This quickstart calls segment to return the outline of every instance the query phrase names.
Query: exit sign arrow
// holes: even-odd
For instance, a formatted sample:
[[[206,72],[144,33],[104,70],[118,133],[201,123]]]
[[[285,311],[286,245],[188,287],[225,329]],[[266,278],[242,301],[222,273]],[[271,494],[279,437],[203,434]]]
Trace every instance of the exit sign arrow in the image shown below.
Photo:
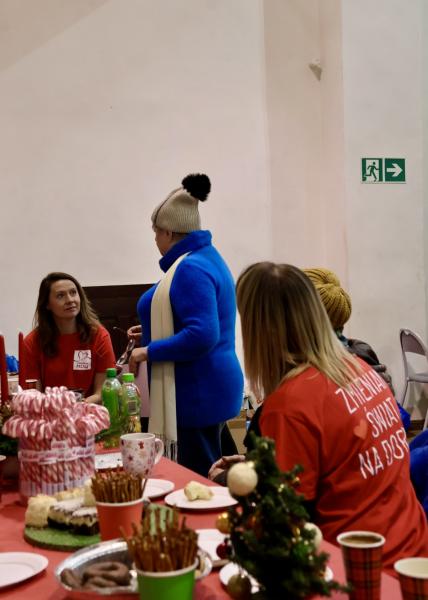
[[[402,183],[406,183],[405,158],[384,158],[385,168],[385,182]]]
[[[392,167],[388,167],[386,168],[386,172],[394,174],[391,176],[396,177],[404,170],[396,163],[393,163],[393,165]]]

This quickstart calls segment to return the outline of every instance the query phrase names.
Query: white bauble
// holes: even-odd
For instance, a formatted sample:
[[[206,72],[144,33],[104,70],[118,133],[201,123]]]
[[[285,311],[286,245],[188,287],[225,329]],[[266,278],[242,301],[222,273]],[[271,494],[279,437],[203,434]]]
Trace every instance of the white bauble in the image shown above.
[[[258,481],[258,477],[253,463],[251,462],[242,462],[234,464],[228,471],[227,480],[227,485],[232,495],[239,496],[246,496],[252,492],[256,488]]]
[[[305,529],[311,530],[315,532],[315,535],[313,539],[313,543],[316,550],[318,550],[320,545],[323,538],[322,532],[321,531],[319,527],[313,523],[309,522],[308,521],[305,525]]]

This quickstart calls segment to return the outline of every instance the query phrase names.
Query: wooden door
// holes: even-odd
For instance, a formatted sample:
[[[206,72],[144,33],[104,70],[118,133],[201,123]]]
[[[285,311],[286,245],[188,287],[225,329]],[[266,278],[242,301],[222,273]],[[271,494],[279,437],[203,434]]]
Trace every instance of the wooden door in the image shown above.
[[[110,333],[116,358],[122,354],[127,344],[127,339],[126,332],[129,327],[139,323],[136,306],[141,295],[150,288],[153,284],[137,284],[134,285],[85,286],[84,290],[88,297],[101,322]]]

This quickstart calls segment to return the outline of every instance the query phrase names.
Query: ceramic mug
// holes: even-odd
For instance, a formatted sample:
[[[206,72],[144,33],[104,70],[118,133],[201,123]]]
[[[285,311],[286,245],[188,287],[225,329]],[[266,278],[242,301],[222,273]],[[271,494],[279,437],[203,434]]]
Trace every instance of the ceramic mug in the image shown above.
[[[120,436],[120,448],[122,456],[123,467],[128,472],[139,475],[145,478],[149,476],[155,464],[157,464],[162,456],[164,451],[164,445],[161,439],[155,437],[155,435],[150,433],[131,433]]]

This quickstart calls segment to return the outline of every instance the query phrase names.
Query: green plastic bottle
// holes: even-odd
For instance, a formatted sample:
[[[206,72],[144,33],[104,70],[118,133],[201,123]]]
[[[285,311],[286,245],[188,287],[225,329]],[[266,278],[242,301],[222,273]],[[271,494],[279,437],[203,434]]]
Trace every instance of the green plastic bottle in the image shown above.
[[[127,426],[127,433],[141,433],[140,410],[140,393],[134,381],[134,375],[131,373],[125,373],[122,377],[122,400],[123,412],[126,416]]]
[[[117,372],[115,368],[108,368],[106,371],[106,378],[103,385],[101,395],[103,404],[108,410],[110,417],[110,426],[103,437],[104,441],[104,447],[109,448],[118,446],[121,432],[120,429],[120,419],[122,399],[122,387],[116,376]]]

